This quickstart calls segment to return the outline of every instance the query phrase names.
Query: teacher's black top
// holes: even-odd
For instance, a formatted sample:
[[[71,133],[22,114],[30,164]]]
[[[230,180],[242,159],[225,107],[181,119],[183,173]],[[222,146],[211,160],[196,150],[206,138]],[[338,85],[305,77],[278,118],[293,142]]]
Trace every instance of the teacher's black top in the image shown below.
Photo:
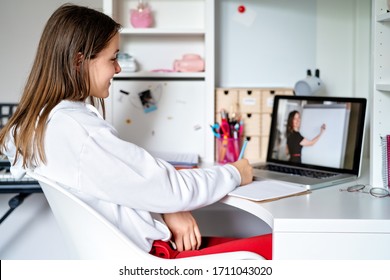
[[[287,144],[290,155],[290,161],[294,162],[301,163],[301,153],[302,147],[300,144],[300,143],[304,138],[298,131],[294,131],[290,133],[289,132],[287,139]]]

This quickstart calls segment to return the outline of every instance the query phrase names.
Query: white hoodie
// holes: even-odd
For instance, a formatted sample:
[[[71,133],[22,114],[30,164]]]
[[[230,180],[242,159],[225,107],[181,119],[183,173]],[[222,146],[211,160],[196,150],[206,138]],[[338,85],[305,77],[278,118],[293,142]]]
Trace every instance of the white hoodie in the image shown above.
[[[94,107],[83,102],[62,101],[52,111],[49,117],[44,143],[47,162],[34,168],[35,172],[59,183],[99,212],[126,234],[132,241],[148,253],[154,240],[169,240],[171,236],[169,229],[155,213],[168,213],[191,210],[214,203],[238,186],[241,180],[238,170],[231,165],[219,166],[205,169],[177,170],[167,162],[153,157],[143,149],[133,144],[120,139],[115,129],[103,119]],[[21,159],[11,167],[11,172],[17,177],[21,177],[26,172],[21,166]],[[7,156],[12,163],[15,155],[15,148],[11,138],[8,144]]]

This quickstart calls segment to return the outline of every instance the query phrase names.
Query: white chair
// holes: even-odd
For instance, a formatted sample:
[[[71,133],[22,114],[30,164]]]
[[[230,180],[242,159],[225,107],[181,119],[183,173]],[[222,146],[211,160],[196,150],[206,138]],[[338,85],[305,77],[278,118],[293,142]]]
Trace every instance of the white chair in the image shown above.
[[[29,171],[28,175],[37,180],[43,190],[52,211],[65,238],[73,259],[85,259],[89,260],[98,259],[127,259],[150,260],[163,260],[143,251],[139,248],[116,227],[88,205],[56,183],[46,178]],[[264,259],[263,257],[252,252],[243,251],[200,256],[180,259],[180,260],[197,259]]]

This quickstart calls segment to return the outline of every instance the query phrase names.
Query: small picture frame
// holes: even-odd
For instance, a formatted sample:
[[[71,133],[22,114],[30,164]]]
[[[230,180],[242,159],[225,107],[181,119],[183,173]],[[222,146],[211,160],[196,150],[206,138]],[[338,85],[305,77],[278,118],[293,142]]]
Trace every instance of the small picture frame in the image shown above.
[[[139,93],[138,94],[139,97],[144,111],[145,113],[149,113],[156,110],[157,108],[157,103],[154,98],[153,99],[152,93],[150,90],[146,90]]]

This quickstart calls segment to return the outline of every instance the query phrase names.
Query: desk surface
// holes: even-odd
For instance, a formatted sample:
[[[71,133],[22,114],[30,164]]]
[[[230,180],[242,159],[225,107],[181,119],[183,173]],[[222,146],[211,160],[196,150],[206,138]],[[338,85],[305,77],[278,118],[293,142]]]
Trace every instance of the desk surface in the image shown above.
[[[345,188],[356,183],[352,183],[315,190],[308,194],[276,200],[271,202],[257,202],[230,196],[224,198],[221,202],[242,209],[258,217],[268,224],[273,230],[273,259],[390,259],[390,210],[390,197],[376,198],[366,193],[357,192],[353,193],[345,192],[340,192],[340,188]]]
[[[357,231],[361,231],[361,225],[364,220],[369,227],[375,226],[377,231],[383,229],[390,233],[390,197],[378,198],[372,196],[366,193],[358,192],[352,193],[340,190],[356,184],[369,184],[370,180],[369,175],[369,163],[368,159],[364,159],[362,163],[362,176],[356,181],[315,190],[308,194],[280,199],[270,202],[255,202],[228,196],[221,202],[241,208],[256,215],[262,219],[273,229],[276,223],[278,224],[278,229],[282,229],[282,224],[287,224],[290,229],[293,227],[297,230],[301,229],[308,230],[324,230],[324,221],[341,222],[337,229],[331,228],[326,229],[330,231],[339,231],[343,229],[343,225],[349,225],[347,230],[354,230],[352,226],[356,221],[359,225]]]
[[[290,231],[292,226],[296,230],[324,230],[326,220],[339,221],[340,225],[336,228],[326,228],[327,231],[342,231],[345,224],[348,225],[348,231],[355,230],[351,226],[356,222],[360,224],[356,230],[360,232],[362,229],[360,225],[362,220],[366,221],[366,225],[372,230],[373,225],[378,230],[384,230],[390,233],[390,197],[380,198],[376,198],[368,194],[359,192],[352,193],[339,191],[340,188],[345,188],[346,184],[342,185],[315,190],[308,194],[286,198],[269,202],[255,202],[230,196],[223,199],[224,203],[241,208],[256,215],[261,218],[273,229],[278,222],[278,229],[281,230],[284,224],[288,225]]]

